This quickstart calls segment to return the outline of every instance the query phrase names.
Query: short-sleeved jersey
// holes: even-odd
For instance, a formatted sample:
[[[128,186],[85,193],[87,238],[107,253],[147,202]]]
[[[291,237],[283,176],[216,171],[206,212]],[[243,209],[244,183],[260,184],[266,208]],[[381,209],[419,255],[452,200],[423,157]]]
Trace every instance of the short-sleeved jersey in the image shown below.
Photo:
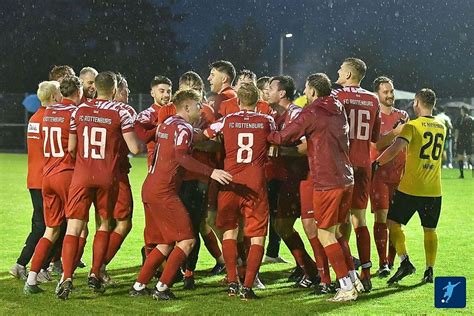
[[[131,166],[128,156],[129,152],[128,146],[123,138],[120,147],[120,156],[119,167],[120,173],[124,174],[128,174],[130,170]],[[137,114],[134,108],[128,104],[122,103],[123,108],[127,110],[129,113],[131,117],[133,122],[135,122],[137,117]]]
[[[220,109],[221,105],[222,102],[229,99],[236,98],[237,96],[236,92],[231,88],[233,87],[227,87],[223,89],[219,93],[214,99],[214,101],[209,102],[209,104],[214,110],[216,117],[217,118],[218,118],[222,117],[220,113],[221,113]]]
[[[171,193],[176,194],[177,190],[184,174],[184,170],[178,166],[180,166],[176,158],[176,151],[183,151],[191,153],[193,137],[193,129],[191,125],[185,121],[182,117],[175,115],[165,120],[159,127],[156,132],[156,144],[154,153],[152,158],[152,162],[149,168],[148,174],[143,186],[142,195],[144,202],[152,201],[154,196],[162,194],[167,194]]]
[[[216,136],[219,133],[223,135],[225,152],[224,169],[233,175],[237,174],[249,167],[258,167],[263,169],[264,164],[267,159],[268,144],[266,139],[270,132],[276,130],[276,126],[274,120],[271,116],[245,110],[227,115],[211,125],[206,131],[211,138]]]
[[[82,104],[71,114],[70,133],[77,134],[76,163],[75,170],[72,182],[76,185],[88,187],[103,186],[107,186],[116,182],[119,169],[120,146],[123,141],[123,134],[133,131],[133,120],[129,112],[123,107],[123,103],[114,101],[100,100],[96,99],[91,105],[87,104]]]
[[[64,171],[74,169],[74,160],[68,151],[68,144],[71,113],[77,108],[74,102],[64,98],[61,103],[53,105],[47,108],[44,115],[42,127],[43,149],[43,153],[45,160],[43,171],[43,177],[51,176]]]
[[[380,167],[375,176],[387,183],[399,183],[402,175],[406,158],[406,151],[404,150],[388,163]],[[394,129],[399,124],[404,123],[409,121],[409,116],[407,112],[396,108],[392,108],[391,113],[387,114],[381,112],[380,138],[386,135]],[[379,151],[373,146],[371,146],[371,158],[373,162],[388,146],[383,148]]]
[[[378,97],[374,94],[360,87],[352,86],[349,86],[333,90],[331,94],[337,98],[344,106],[349,122],[350,129],[349,133],[350,145],[350,158],[351,162],[354,167],[361,167],[370,168],[371,163],[370,156],[370,142],[375,142],[378,140],[381,121]]]
[[[45,107],[40,107],[34,115],[30,119],[28,124],[27,135],[28,168],[27,181],[27,185],[28,189],[42,189],[42,178],[44,162],[43,153],[43,142],[41,133],[43,118],[45,111]]]
[[[472,140],[472,135],[474,128],[474,118],[468,115],[466,115],[458,118],[455,125],[455,129],[458,130],[458,141],[464,143],[470,143]]]
[[[231,114],[240,111],[240,108],[238,103],[238,99],[239,98],[236,97],[223,101],[222,102],[219,109],[219,114],[223,117],[229,114]],[[255,112],[264,114],[271,115],[273,116],[274,112],[268,103],[262,100],[259,100],[256,105],[255,110]]]
[[[403,139],[408,142],[407,157],[405,168],[405,172],[401,180],[398,190],[404,193],[415,196],[436,197],[441,196],[441,173],[442,155],[446,133],[446,128],[442,122],[429,115],[424,117],[420,117],[405,124],[399,136],[398,137]]]

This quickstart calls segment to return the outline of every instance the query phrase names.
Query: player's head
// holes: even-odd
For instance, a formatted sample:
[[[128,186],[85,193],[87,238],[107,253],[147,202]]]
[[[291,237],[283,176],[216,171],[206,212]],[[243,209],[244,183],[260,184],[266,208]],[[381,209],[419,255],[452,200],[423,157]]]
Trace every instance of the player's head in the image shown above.
[[[312,103],[315,100],[319,97],[323,97],[331,95],[331,82],[329,78],[326,74],[322,73],[316,73],[309,76],[306,81],[304,93],[308,100],[308,104]]]
[[[60,84],[60,91],[63,97],[72,100],[75,104],[79,104],[83,94],[83,85],[81,79],[76,76],[66,76],[62,81]]]
[[[126,78],[120,73],[116,73],[117,79],[117,92],[114,99],[115,101],[122,102],[128,104],[129,100],[129,96],[130,92]]]
[[[41,102],[42,106],[47,106],[61,101],[62,97],[60,90],[60,83],[57,81],[42,81],[38,86],[37,95],[39,99]]]
[[[432,112],[434,107],[435,107],[436,101],[436,95],[434,91],[428,88],[424,88],[416,92],[413,105],[414,110],[417,116],[423,115],[423,113],[430,112]]]
[[[197,91],[193,89],[188,89],[186,90],[178,90],[173,97],[173,103],[176,108],[177,114],[184,118],[187,122],[192,123],[196,122],[200,119],[201,102],[200,104],[201,99],[201,95]]]
[[[469,110],[464,104],[462,107],[461,105],[460,112],[462,116],[465,116],[469,114]]]
[[[378,76],[373,82],[373,90],[378,96],[379,100],[382,105],[386,107],[390,107],[394,106],[395,99],[394,90],[393,80],[385,76]]]
[[[251,83],[242,83],[237,93],[238,99],[239,101],[239,105],[241,109],[255,109],[257,103],[259,98],[259,93],[258,89],[255,84]]]
[[[268,102],[269,97],[270,81],[270,77],[266,76],[260,77],[257,81],[256,85],[260,92],[260,96],[262,100]]]
[[[343,63],[342,63],[338,72],[339,77],[338,78],[337,83],[343,86],[355,84],[355,85],[359,85],[362,80],[365,76],[367,69],[365,62],[360,59],[351,57],[352,58],[346,58]]]
[[[256,74],[253,72],[247,69],[243,69],[238,72],[235,86],[234,87],[235,90],[238,91],[240,87],[243,83],[254,83],[252,84],[256,85]]]
[[[295,83],[293,78],[289,76],[275,76],[270,79],[269,90],[269,97],[268,102],[271,104],[279,104],[282,100],[286,100],[286,102],[291,102],[294,98],[296,92],[296,88]]]
[[[170,79],[162,75],[158,75],[153,78],[150,85],[151,89],[150,93],[154,100],[154,103],[158,105],[163,106],[169,103],[171,98],[172,92],[172,83]]]
[[[192,89],[198,91],[199,95],[203,95],[204,88],[204,84],[202,79],[196,72],[192,71],[188,71],[183,74],[179,79],[179,90],[183,90]]]
[[[91,67],[86,67],[82,68],[79,74],[79,78],[83,81],[83,87],[84,95],[85,97],[90,99],[95,97],[97,92],[97,90],[95,84],[95,79],[98,74],[98,72],[95,68]]]
[[[95,86],[97,90],[97,97],[101,99],[113,100],[116,94],[117,90],[117,78],[116,74],[110,71],[105,71],[98,74],[95,78]]]
[[[210,74],[207,79],[209,82],[211,91],[218,93],[224,88],[231,86],[234,79],[236,75],[236,71],[235,68],[231,62],[223,60],[218,61],[214,62],[210,65]]]
[[[74,70],[70,66],[66,65],[62,65],[58,66],[55,65],[50,71],[48,76],[50,81],[56,81],[61,82],[65,76],[74,76],[75,74]]]

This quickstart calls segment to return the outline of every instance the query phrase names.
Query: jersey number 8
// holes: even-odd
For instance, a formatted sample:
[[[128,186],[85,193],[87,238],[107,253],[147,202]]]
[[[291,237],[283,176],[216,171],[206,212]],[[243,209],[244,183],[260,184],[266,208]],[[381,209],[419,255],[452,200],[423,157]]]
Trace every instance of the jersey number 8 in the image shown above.
[[[239,148],[237,152],[237,163],[250,163],[252,160],[253,152],[252,148],[254,141],[253,134],[251,133],[239,133],[238,136],[238,141],[237,141]],[[244,157],[244,152],[246,153],[245,158]]]
[[[83,133],[84,141],[84,158],[89,158],[89,146],[97,146],[91,148],[90,153],[90,157],[93,159],[99,159],[97,160],[105,159],[106,137],[106,129],[101,127],[91,127],[90,132],[90,137],[89,134],[89,127],[85,126]]]

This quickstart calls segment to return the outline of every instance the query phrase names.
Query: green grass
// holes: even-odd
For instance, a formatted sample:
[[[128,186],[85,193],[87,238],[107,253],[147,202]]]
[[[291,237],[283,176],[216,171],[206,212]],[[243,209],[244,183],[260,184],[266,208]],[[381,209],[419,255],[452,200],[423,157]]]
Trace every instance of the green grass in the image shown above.
[[[183,291],[180,283],[173,288],[179,300],[172,302],[157,302],[149,298],[131,298],[126,295],[138,272],[141,259],[139,251],[143,241],[144,216],[140,196],[140,189],[146,173],[145,158],[132,158],[131,182],[135,200],[134,227],[114,260],[109,266],[111,276],[118,282],[116,286],[108,289],[104,295],[95,295],[85,286],[87,269],[79,269],[75,283],[77,289],[66,302],[58,300],[53,294],[55,284],[51,283],[42,286],[47,292],[34,296],[25,296],[22,291],[23,282],[12,278],[7,272],[17,258],[29,230],[32,205],[26,186],[26,155],[10,154],[0,154],[0,267],[0,314],[83,314],[96,313],[139,314],[160,312],[194,314],[308,314],[313,313],[356,314],[391,314],[474,313],[472,298],[474,277],[473,266],[474,235],[472,229],[474,180],[468,171],[466,180],[457,180],[457,170],[443,170],[443,208],[438,230],[439,246],[435,275],[442,276],[463,276],[467,277],[468,297],[467,308],[458,310],[442,310],[433,308],[434,285],[419,285],[424,268],[423,236],[418,217],[414,217],[406,229],[407,245],[412,261],[418,269],[416,274],[406,278],[398,288],[387,288],[385,281],[373,278],[374,290],[369,294],[362,294],[357,302],[344,304],[327,303],[325,297],[309,296],[307,290],[293,289],[286,280],[293,265],[289,264],[263,265],[260,276],[268,289],[258,292],[262,300],[244,302],[226,297],[225,289],[216,283],[223,277],[206,277],[206,271],[212,267],[214,262],[206,250],[202,250],[198,264],[197,279],[198,289],[190,292]],[[86,263],[90,266],[92,242],[90,238],[84,256]],[[288,259],[292,257],[282,243],[281,254]],[[372,262],[377,263],[375,246],[372,246]],[[298,220],[297,229],[304,236],[301,226]],[[356,251],[353,235],[351,248]],[[373,219],[369,212],[370,231]],[[307,250],[311,251],[307,242]]]

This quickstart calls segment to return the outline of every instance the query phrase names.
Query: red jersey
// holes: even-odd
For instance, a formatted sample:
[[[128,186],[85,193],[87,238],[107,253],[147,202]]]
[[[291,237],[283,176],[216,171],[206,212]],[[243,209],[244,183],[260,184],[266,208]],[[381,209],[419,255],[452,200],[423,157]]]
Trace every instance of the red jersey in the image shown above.
[[[86,187],[105,186],[111,185],[118,180],[117,175],[119,164],[120,148],[122,140],[122,134],[133,131],[133,120],[128,111],[124,108],[123,103],[114,101],[101,100],[95,99],[92,105],[82,104],[71,114],[70,133],[77,134],[76,164],[72,182],[73,184]]]
[[[41,133],[43,118],[45,112],[45,108],[41,106],[34,115],[30,118],[27,131],[27,141],[28,163],[27,186],[28,189],[42,189],[42,176],[44,163],[43,152],[43,142]]]
[[[223,134],[225,152],[226,156],[224,160],[224,169],[233,175],[239,173],[249,167],[258,167],[262,168],[267,160],[267,156],[268,144],[266,140],[267,135],[272,131],[276,130],[274,119],[271,116],[257,113],[252,111],[243,110],[227,115],[211,125],[207,130],[207,133],[211,139],[220,133]]]
[[[379,177],[388,183],[399,183],[403,172],[406,158],[406,152],[407,151],[403,150],[392,160],[388,163],[380,167],[375,176],[375,177]],[[393,107],[391,113],[387,115],[381,112],[381,118],[380,137],[384,136],[394,129],[400,122],[401,119],[404,123],[409,120],[409,116],[407,112]],[[371,146],[371,158],[373,162],[388,146],[379,151],[373,146]]]
[[[349,122],[350,129],[349,133],[350,145],[350,156],[351,162],[354,167],[359,167],[370,168],[371,163],[370,154],[370,143],[378,140],[381,122],[379,101],[376,95],[360,87],[353,86],[349,86],[333,90],[331,94],[337,98],[344,106]]]
[[[68,146],[70,123],[71,113],[77,108],[74,102],[67,99],[63,99],[62,102],[51,106],[46,109],[43,119],[42,132],[43,144],[43,153],[45,160],[43,171],[43,176],[45,177],[54,175],[67,170],[74,170],[74,160],[68,151]]]
[[[191,157],[191,153],[193,137],[193,129],[191,125],[185,121],[182,117],[176,115],[167,119],[161,124],[157,130],[155,139],[156,145],[151,165],[149,171],[142,188],[142,196],[143,202],[152,202],[157,195],[176,194],[183,176],[183,169],[178,168],[181,166],[188,170],[201,173],[210,176],[214,169],[197,161]]]
[[[353,169],[349,157],[349,127],[346,115],[342,104],[331,96],[319,98],[311,104],[306,106],[295,120],[281,131],[271,133],[268,138],[269,142],[275,144],[290,144],[305,136],[308,144],[308,155],[309,165],[313,181],[313,185],[316,190],[329,190],[348,186],[354,183]]]
[[[214,101],[210,102],[210,106],[214,109],[214,111],[216,114],[216,118],[218,118],[222,117],[220,109],[221,105],[222,102],[229,99],[236,98],[237,96],[236,92],[234,91],[232,87],[229,86],[221,90],[217,96],[216,96]]]
[[[126,143],[124,139],[122,137],[122,141],[120,147],[119,168],[121,173],[126,174],[128,174],[130,170],[131,166],[128,156],[129,152],[130,152]],[[123,108],[128,111],[131,117],[133,122],[135,122],[137,117],[137,114],[134,108],[128,104],[122,103]]]
[[[229,114],[234,113],[240,111],[240,108],[238,104],[238,99],[239,98],[235,97],[230,99],[222,101],[222,102],[219,109],[219,114],[223,117]],[[271,108],[268,103],[262,100],[259,100],[256,105],[255,112],[264,114],[271,115],[273,116],[274,112]]]

